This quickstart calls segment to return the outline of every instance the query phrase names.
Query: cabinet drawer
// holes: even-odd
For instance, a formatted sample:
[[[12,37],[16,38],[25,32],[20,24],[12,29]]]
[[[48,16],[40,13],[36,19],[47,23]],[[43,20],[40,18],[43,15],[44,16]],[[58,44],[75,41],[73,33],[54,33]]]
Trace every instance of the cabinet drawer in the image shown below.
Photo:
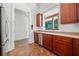
[[[72,39],[67,37],[58,36],[54,36],[54,37],[53,41],[56,42],[60,42],[58,43],[65,44],[71,46],[72,46]]]
[[[54,39],[65,42],[72,43],[72,39],[68,37],[60,36],[54,36]]]
[[[45,39],[49,38],[50,40],[52,37],[52,35],[46,34],[42,35],[47,38]]]

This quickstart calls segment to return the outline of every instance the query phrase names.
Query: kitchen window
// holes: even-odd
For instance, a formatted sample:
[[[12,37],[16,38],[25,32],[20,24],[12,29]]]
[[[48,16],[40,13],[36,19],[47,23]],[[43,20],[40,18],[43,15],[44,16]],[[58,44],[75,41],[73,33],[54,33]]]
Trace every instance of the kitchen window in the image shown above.
[[[45,29],[48,30],[58,30],[58,25],[59,15],[57,14],[53,14],[55,15],[50,16],[45,19]]]

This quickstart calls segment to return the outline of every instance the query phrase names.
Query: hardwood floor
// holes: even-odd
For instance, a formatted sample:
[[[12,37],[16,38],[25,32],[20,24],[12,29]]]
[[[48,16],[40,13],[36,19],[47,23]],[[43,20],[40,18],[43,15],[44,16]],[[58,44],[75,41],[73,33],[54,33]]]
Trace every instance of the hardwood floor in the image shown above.
[[[28,44],[27,40],[24,39],[24,40],[19,41],[15,42],[15,44],[16,48],[12,51],[8,52],[8,56],[56,56],[56,55],[44,48],[40,46],[35,43],[31,44]]]

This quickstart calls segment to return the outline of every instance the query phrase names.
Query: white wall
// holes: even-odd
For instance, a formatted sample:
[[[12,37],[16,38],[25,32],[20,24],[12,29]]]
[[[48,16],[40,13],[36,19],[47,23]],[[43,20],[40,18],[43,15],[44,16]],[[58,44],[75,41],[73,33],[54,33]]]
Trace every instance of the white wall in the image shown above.
[[[79,24],[79,23],[69,24],[61,24],[61,18],[59,21],[59,30],[58,31],[71,32],[79,32],[79,26],[78,28]],[[46,17],[56,13],[60,13],[60,5],[58,5],[56,6],[50,10],[44,13],[44,17]],[[44,30],[45,25],[45,21],[42,23],[44,23],[43,28]],[[44,20],[45,20],[45,19],[44,18]]]
[[[79,23],[74,23],[76,24],[66,24],[60,25],[60,31],[69,32],[79,32]]]
[[[19,3],[15,4],[5,3],[3,3],[4,9],[5,7],[5,12],[3,10],[3,17],[5,15],[6,16],[7,16],[8,20],[7,18],[8,22],[9,28],[8,36],[9,35],[8,39],[9,37],[9,42],[7,42],[7,44],[3,47],[4,55],[7,51],[8,52],[15,48],[14,39],[15,41],[15,9],[18,9],[23,11],[27,13],[29,12],[29,13],[30,17],[29,15],[28,25],[29,27],[28,28],[30,29],[26,30],[30,32],[28,35],[29,39],[29,43],[33,43],[33,33],[32,32],[34,31],[31,31],[31,24],[35,23],[31,21],[35,20],[35,16],[34,16],[36,11],[36,7],[37,8],[35,4],[23,4]],[[5,28],[3,24],[3,32],[2,30],[3,36],[3,41],[6,39],[5,34],[4,30],[5,31],[4,27]],[[4,24],[5,18],[5,17],[2,18]],[[4,14],[5,13],[6,13],[6,15]],[[31,35],[31,33],[32,33],[32,34]]]

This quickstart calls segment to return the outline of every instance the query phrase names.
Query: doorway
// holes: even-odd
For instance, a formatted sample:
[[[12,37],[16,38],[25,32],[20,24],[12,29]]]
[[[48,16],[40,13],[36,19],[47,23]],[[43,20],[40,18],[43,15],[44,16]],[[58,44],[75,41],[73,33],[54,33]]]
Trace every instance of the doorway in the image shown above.
[[[28,29],[29,25],[29,21],[28,23],[29,17],[28,13],[27,13],[24,11],[17,9],[15,9],[15,41],[26,39],[27,39],[27,41],[29,40],[27,38],[29,37],[29,27]]]

